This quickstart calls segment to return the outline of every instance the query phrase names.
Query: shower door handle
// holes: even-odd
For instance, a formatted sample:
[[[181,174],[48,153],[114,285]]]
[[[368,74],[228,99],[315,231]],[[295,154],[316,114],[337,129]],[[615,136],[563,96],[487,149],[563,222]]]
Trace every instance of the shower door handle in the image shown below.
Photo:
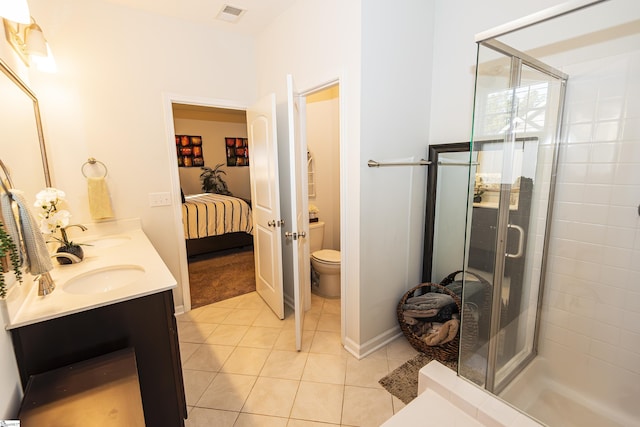
[[[510,228],[514,229],[519,232],[518,233],[518,241],[517,252],[514,254],[506,253],[506,257],[511,258],[518,258],[522,257],[524,248],[524,229],[520,226],[513,224],[508,224],[507,227]]]

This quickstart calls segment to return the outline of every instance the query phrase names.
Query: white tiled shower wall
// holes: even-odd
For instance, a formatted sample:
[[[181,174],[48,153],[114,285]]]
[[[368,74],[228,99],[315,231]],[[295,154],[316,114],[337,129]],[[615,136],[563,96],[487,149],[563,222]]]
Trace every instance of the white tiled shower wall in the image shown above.
[[[542,315],[540,354],[555,365],[554,378],[625,411],[640,416],[640,409],[634,401],[640,393],[640,216],[638,212],[640,201],[640,73],[640,50],[636,52],[565,68],[569,79],[564,127],[567,142],[561,146],[549,254],[549,264]]]

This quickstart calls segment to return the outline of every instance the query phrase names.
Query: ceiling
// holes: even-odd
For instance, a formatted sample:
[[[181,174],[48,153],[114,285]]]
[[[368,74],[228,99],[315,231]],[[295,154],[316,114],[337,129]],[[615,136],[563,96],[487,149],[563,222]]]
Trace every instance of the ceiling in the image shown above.
[[[255,35],[297,0],[159,0],[103,0],[103,1],[147,12],[176,18],[204,24],[210,24],[216,28],[236,33],[248,35]],[[226,5],[246,10],[235,23],[230,23],[215,18]]]

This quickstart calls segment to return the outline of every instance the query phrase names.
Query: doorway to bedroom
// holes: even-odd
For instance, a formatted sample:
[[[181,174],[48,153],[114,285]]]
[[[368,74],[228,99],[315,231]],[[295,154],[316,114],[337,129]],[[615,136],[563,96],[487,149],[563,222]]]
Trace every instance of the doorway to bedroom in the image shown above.
[[[177,103],[172,103],[179,177],[183,205],[182,209],[192,309],[252,292],[256,290],[252,231],[250,174],[249,169],[250,158],[247,141],[246,111]]]

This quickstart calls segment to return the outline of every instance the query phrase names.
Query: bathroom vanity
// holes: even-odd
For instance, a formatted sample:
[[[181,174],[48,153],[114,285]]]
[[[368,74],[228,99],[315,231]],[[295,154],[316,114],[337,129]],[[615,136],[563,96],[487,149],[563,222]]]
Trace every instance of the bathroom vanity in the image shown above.
[[[51,425],[51,420],[62,420],[65,427],[86,427],[106,420],[112,425],[132,427],[142,427],[146,426],[142,404],[135,355],[132,349],[126,349],[33,376],[29,381],[18,418],[22,427],[38,427]]]
[[[85,260],[81,263],[55,267],[51,274],[57,286],[54,292],[46,296],[37,296],[37,289],[31,289],[19,310],[13,315],[9,325],[23,388],[27,386],[30,376],[42,373],[124,349],[132,349],[135,355],[146,426],[183,426],[187,414],[172,291],[177,283],[142,231],[134,228],[117,234],[95,237],[85,251]]]

